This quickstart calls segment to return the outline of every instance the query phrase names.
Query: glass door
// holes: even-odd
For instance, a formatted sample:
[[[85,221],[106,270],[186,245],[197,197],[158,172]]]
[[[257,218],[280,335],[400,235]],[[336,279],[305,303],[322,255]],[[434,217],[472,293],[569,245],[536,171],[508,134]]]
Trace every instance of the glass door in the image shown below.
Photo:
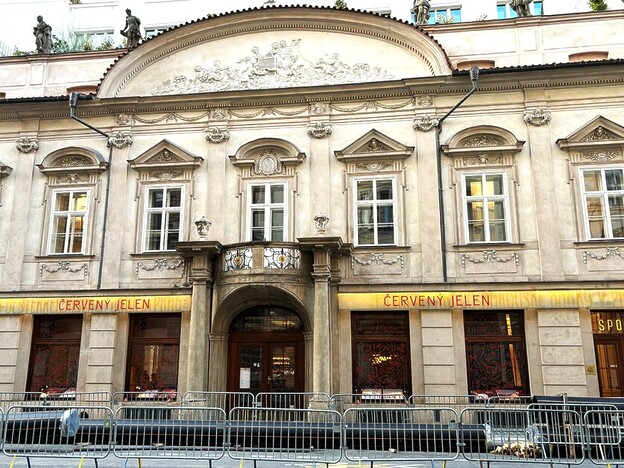
[[[602,397],[620,397],[624,396],[622,390],[622,370],[619,356],[621,355],[620,350],[621,344],[621,340],[597,340],[595,344],[597,368],[600,387],[600,393]]]

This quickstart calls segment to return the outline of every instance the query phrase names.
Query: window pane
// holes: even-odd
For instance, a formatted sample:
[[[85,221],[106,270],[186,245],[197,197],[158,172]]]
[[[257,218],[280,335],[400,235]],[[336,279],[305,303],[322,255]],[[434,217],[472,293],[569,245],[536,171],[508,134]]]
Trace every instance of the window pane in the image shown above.
[[[466,176],[465,181],[466,187],[466,196],[479,196],[483,195],[482,182],[482,176]]]
[[[481,242],[485,241],[484,232],[484,222],[475,222],[473,223],[469,223],[468,227],[469,233],[469,242]]]
[[[454,23],[458,23],[461,22],[461,9],[451,9],[450,13]]]
[[[56,194],[56,198],[55,211],[68,211],[69,209],[70,197],[71,194],[66,192],[67,193],[58,193]]]
[[[377,200],[389,200],[393,199],[392,180],[381,180],[377,182]]]
[[[72,211],[79,211],[83,212],[86,211],[87,197],[87,193],[85,192],[75,192],[74,194],[73,192],[72,205]]]
[[[378,230],[378,244],[394,244],[394,228],[391,224],[390,226],[380,226]]]
[[[252,213],[252,226],[254,229],[257,228],[264,228],[264,221],[265,217],[264,214],[264,210],[253,210]]]
[[[503,179],[502,175],[499,174],[495,175],[486,175],[486,185],[487,195],[503,195],[504,193],[503,183]]]
[[[613,191],[618,190],[624,190],[623,184],[622,177],[622,170],[605,170],[605,175],[607,190]]]
[[[601,176],[601,170],[590,170],[583,172],[583,176],[585,188],[586,191],[598,191],[602,189]]]
[[[357,181],[357,201],[366,200],[373,200],[373,181],[369,180],[364,181]]]
[[[147,249],[150,250],[160,250],[160,231],[156,232],[150,232],[148,235],[148,244]]]
[[[500,19],[505,19],[506,17],[506,5],[502,4],[498,4],[500,5],[497,5],[497,18]]]
[[[504,222],[490,222],[490,242],[502,242],[506,241],[506,231]]]
[[[484,218],[483,206],[483,202],[467,202],[467,211],[468,219],[472,221],[473,220],[483,220]]]
[[[384,224],[393,223],[393,206],[392,205],[388,206],[377,206],[377,222],[380,224]]]
[[[358,244],[369,245],[374,244],[374,232],[372,226],[368,226],[358,226]]]
[[[265,190],[264,186],[253,186],[252,189],[252,204],[263,204],[265,201]]]
[[[274,241],[279,242],[284,240],[283,235],[283,231],[284,215],[283,210],[271,210],[271,240]]]
[[[358,225],[363,225],[370,226],[372,229],[373,223],[373,206],[360,206],[357,211],[358,213]]]
[[[534,15],[537,16],[541,16],[543,13],[543,2],[538,1],[533,3],[534,7]]]
[[[271,189],[271,203],[284,203],[284,186],[282,185],[272,185],[270,191]]]
[[[501,199],[501,201],[488,202],[488,214],[490,222],[498,220],[504,220],[505,216],[504,203]]]
[[[162,214],[160,213],[152,213],[148,215],[148,228],[151,230],[155,230],[160,231],[162,224]]]
[[[149,207],[152,208],[158,208],[163,207],[163,192],[162,188],[157,190],[150,190],[149,193]]]
[[[170,207],[180,207],[181,205],[181,194],[182,192],[180,188],[176,188],[172,189],[168,189],[167,194],[168,192],[168,201],[167,206]]]

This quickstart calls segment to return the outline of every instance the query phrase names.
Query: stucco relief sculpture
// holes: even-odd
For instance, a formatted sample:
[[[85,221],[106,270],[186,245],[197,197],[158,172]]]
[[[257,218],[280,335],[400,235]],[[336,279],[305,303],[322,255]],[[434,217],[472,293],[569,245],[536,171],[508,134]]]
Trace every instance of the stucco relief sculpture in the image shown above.
[[[317,122],[314,124],[309,124],[307,130],[307,134],[311,137],[319,139],[323,138],[332,134],[333,129],[331,124],[327,122],[326,123],[322,122]]]
[[[40,14],[37,18],[37,25],[33,29],[33,33],[35,36],[36,49],[38,53],[45,54],[50,54],[52,47],[52,28],[44,21],[42,16]]]
[[[439,119],[435,118],[436,117],[432,118],[428,115],[424,115],[419,118],[414,118],[412,124],[414,129],[420,131],[425,132],[429,131],[435,127],[437,127],[439,123]]]
[[[136,46],[141,39],[141,35],[140,28],[141,23],[140,19],[133,15],[132,14],[130,9],[126,9],[126,21],[124,29],[119,32],[128,40],[126,46],[129,48]]]
[[[214,143],[216,144],[228,141],[230,138],[230,134],[227,129],[223,129],[216,127],[211,127],[206,132],[205,139],[210,143]]]
[[[387,71],[379,67],[365,63],[348,64],[340,58],[339,53],[333,53],[311,60],[300,54],[299,45],[302,39],[296,39],[289,42],[285,41],[273,42],[271,46],[263,51],[257,46],[253,47],[250,54],[228,65],[218,60],[207,66],[199,64],[194,66],[194,76],[178,75],[165,81],[151,93],[155,95],[184,94],[203,92],[212,92],[230,90],[280,88],[302,86],[341,84],[355,82],[381,81],[393,78]]]
[[[549,123],[552,117],[550,110],[545,110],[538,108],[536,108],[531,111],[525,111],[524,116],[524,122],[530,125],[539,126],[544,125]]]
[[[32,139],[27,137],[21,137],[16,140],[16,146],[17,150],[21,153],[29,153],[37,151],[39,147],[38,141],[36,139]]]
[[[120,149],[122,148],[131,146],[133,142],[133,138],[131,134],[118,132],[109,138],[108,143],[116,148]]]
[[[510,7],[514,10],[519,17],[523,17],[532,16],[530,11],[529,6],[534,0],[511,0],[509,3]]]
[[[426,24],[430,17],[430,2],[427,0],[415,0],[414,3],[413,9],[416,15],[416,24]]]

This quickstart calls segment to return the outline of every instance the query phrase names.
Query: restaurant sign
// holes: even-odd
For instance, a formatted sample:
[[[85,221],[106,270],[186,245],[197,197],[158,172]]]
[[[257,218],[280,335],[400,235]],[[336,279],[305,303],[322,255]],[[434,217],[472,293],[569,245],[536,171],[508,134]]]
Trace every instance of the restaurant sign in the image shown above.
[[[29,298],[0,298],[0,314],[41,313],[84,313],[88,312],[101,313],[134,312],[176,312],[189,311],[191,306],[191,295],[174,295],[172,296],[112,296],[78,297],[67,296],[63,297]]]

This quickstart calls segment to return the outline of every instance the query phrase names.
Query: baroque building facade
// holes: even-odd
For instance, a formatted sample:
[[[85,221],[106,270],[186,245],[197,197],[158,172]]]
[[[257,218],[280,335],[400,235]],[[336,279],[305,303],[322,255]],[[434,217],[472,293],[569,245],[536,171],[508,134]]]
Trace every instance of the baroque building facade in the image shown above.
[[[363,11],[275,6],[209,17],[168,30],[130,50],[2,58],[0,62],[0,120],[0,348],[0,390],[21,392],[110,391],[166,392],[209,391],[359,393],[369,390],[400,390],[405,394],[556,394],[622,396],[624,285],[624,181],[623,44],[614,40],[624,17],[623,13],[568,15],[423,28]]]

